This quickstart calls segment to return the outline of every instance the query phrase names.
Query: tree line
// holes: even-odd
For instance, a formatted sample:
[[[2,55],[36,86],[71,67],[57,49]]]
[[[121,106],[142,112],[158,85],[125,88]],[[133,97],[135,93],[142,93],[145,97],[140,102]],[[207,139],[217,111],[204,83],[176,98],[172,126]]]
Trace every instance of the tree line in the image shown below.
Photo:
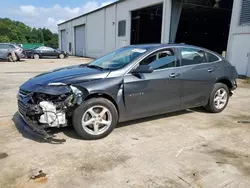
[[[45,46],[48,46],[54,48],[58,48],[58,34],[54,33],[52,33],[49,29],[43,28],[38,28],[38,29],[30,27],[21,22],[12,20],[7,18],[0,18],[0,42],[23,43],[44,43]]]

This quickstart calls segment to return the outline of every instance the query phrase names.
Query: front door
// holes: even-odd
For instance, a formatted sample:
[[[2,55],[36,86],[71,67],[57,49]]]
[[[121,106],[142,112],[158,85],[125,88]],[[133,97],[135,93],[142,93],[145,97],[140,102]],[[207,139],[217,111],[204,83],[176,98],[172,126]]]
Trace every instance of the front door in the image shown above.
[[[126,108],[127,116],[132,117],[136,117],[145,116],[150,114],[154,115],[155,114],[163,113],[167,111],[174,111],[179,109],[180,101],[180,83],[178,69],[176,69],[176,57],[173,49],[166,49],[150,55],[140,62],[140,65],[148,65],[152,67],[154,71],[151,73],[144,73],[136,74],[130,73],[124,76],[124,88],[125,104]]]
[[[210,94],[213,88],[214,84],[216,80],[216,73],[219,69],[218,63],[219,59],[217,56],[205,51],[201,49],[189,48],[179,48],[180,55],[181,61],[181,65],[180,69],[181,73],[180,80],[181,78],[181,107],[183,109],[197,106],[201,106],[207,103]]]
[[[56,49],[55,51],[54,49],[49,47],[45,47],[44,53],[43,51],[44,56],[49,57],[56,57],[57,55]]]

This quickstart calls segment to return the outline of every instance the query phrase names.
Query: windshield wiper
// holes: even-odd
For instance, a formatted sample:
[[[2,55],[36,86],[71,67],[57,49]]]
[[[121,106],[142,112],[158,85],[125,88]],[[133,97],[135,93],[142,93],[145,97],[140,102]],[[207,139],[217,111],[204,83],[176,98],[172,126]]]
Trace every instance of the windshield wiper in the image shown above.
[[[97,69],[104,70],[104,68],[96,65],[89,65],[86,67]]]

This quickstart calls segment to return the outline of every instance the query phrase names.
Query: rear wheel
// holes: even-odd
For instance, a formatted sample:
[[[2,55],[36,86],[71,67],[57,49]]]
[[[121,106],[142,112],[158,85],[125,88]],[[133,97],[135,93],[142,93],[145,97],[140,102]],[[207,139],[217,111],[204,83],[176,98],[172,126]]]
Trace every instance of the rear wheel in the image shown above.
[[[34,54],[33,57],[35,59],[39,59],[40,58],[39,54]]]
[[[206,107],[207,110],[213,113],[218,113],[223,111],[226,107],[228,103],[229,99],[229,90],[227,86],[225,84],[221,83],[216,83],[210,95],[208,103]]]
[[[90,99],[85,102],[75,110],[73,117],[73,124],[76,131],[83,139],[90,140],[100,139],[105,137],[111,133],[115,127],[118,121],[118,114],[116,108],[113,103],[106,99],[102,98],[92,98],[94,99]]]

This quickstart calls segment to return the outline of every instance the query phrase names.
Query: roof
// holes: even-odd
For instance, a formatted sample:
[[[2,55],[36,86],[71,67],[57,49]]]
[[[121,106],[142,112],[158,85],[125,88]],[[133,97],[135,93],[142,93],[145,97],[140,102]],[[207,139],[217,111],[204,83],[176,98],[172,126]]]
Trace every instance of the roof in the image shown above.
[[[140,44],[136,45],[130,45],[127,47],[138,48],[148,49],[160,47],[162,44]]]
[[[57,25],[59,26],[66,23],[79,18],[83,17],[87,15],[98,11],[106,8],[115,4],[125,1],[126,0],[116,0],[116,1],[107,5],[101,7],[94,10],[81,15],[65,21]]]
[[[155,44],[145,44],[131,45],[128,47],[141,48],[149,49],[156,48],[171,47],[188,47],[199,48],[203,48],[201,47],[200,47],[192,45],[185,44],[179,43],[181,44],[175,43],[159,43]]]
[[[221,56],[221,54],[217,54],[219,53],[213,51],[206,48],[193,45],[186,44],[182,43],[160,43],[156,44],[145,44],[131,45],[126,47],[142,48],[149,50],[152,50],[159,49],[167,47],[172,48],[180,47],[185,48],[193,48],[203,50],[214,53],[215,54],[219,56]]]

